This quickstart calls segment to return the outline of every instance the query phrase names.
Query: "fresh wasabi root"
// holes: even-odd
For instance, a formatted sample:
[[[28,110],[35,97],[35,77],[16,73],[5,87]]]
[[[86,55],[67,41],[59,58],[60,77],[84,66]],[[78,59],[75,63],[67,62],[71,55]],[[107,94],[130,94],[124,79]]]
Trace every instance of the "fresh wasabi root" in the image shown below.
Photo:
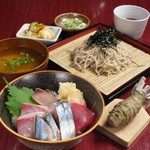
[[[114,107],[109,113],[107,120],[108,124],[114,127],[124,126],[125,125],[131,121],[138,113],[142,106],[144,106],[144,108],[147,108],[149,106],[150,94],[150,86],[148,85],[144,87],[146,78],[144,77],[143,76],[135,86],[134,87],[131,96],[127,98],[127,99],[120,102],[116,105]]]

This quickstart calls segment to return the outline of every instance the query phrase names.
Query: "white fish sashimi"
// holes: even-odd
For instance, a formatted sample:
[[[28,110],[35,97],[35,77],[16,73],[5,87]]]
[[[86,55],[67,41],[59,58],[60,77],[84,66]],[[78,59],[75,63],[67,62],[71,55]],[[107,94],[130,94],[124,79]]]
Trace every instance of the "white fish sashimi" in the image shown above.
[[[55,96],[54,92],[53,92],[48,89],[42,90],[44,89],[36,88],[34,93],[32,97],[37,103],[41,105],[49,108],[49,111],[56,120],[57,118],[56,110],[54,104],[56,102],[57,102],[56,96]]]
[[[60,102],[59,100],[56,104],[56,109],[58,116],[60,127],[62,141],[63,140],[69,139],[75,137],[75,126],[73,117],[69,102]]]
[[[57,101],[56,97],[53,92],[47,89],[45,90],[38,88],[36,88],[34,93],[32,97],[33,97],[33,98],[37,103],[41,105],[46,106],[49,108],[51,108],[56,101]]]

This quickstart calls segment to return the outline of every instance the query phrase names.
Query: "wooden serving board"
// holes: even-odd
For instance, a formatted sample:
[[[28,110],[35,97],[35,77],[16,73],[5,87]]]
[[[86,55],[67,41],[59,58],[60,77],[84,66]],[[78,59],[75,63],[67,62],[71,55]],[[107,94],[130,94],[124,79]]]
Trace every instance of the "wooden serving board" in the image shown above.
[[[136,77],[143,72],[149,69],[150,67],[150,55],[139,49],[123,41],[121,41],[121,44],[122,46],[127,48],[133,61],[137,63],[141,67],[138,67],[135,65],[127,69],[127,70],[116,75],[106,76],[102,75],[98,76],[92,71],[88,70],[88,69],[84,72],[77,71],[76,69],[71,66],[72,63],[70,53],[71,55],[71,51],[73,51],[75,47],[80,46],[85,40],[89,38],[89,36],[94,34],[96,32],[94,31],[91,32],[86,34],[80,37],[73,40],[62,45],[58,46],[54,49],[52,51],[50,46],[49,51],[50,49],[49,55],[49,59],[55,63],[68,71],[72,73],[80,76],[88,80],[94,84],[102,93],[106,95],[110,95],[115,91],[116,91],[121,87],[131,80]]]
[[[122,127],[112,127],[110,126],[106,123],[108,114],[113,108],[117,103],[121,101],[121,99],[115,99],[104,108],[104,112],[99,125],[98,124],[97,130],[108,137],[125,147],[129,147],[135,140],[145,128],[149,123],[150,121],[150,117],[148,113],[146,112],[144,108],[141,108],[141,109],[134,119],[129,123],[126,125]]]

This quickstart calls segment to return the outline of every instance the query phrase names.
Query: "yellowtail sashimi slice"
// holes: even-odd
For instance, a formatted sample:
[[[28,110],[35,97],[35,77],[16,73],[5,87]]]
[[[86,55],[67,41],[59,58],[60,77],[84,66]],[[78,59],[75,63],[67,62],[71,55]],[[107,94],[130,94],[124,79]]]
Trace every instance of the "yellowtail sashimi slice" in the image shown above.
[[[33,138],[34,136],[34,126],[35,126],[34,122],[35,120],[35,116],[37,115],[41,117],[43,117],[45,114],[45,112],[31,112],[33,113],[29,113],[18,117],[18,119],[16,121],[17,129],[18,133],[26,137]]]

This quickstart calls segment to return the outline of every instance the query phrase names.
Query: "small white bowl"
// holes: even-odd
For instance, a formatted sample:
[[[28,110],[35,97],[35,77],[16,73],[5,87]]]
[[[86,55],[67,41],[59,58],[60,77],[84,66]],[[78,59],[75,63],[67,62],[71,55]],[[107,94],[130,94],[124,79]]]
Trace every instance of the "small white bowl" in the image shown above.
[[[53,32],[54,33],[56,37],[53,39],[52,40],[48,39],[36,38],[23,36],[21,33],[25,32],[23,31],[29,28],[30,24],[29,23],[25,23],[19,30],[16,34],[16,37],[19,38],[27,38],[39,41],[46,45],[52,44],[53,43],[57,41],[62,31],[62,28],[60,27],[52,26],[48,26]]]
[[[114,12],[114,23],[116,30],[117,30],[122,33],[127,35],[134,39],[138,40],[143,34],[148,22],[150,15],[150,13],[145,9],[141,7],[134,5],[123,5],[116,7],[113,12]]]

